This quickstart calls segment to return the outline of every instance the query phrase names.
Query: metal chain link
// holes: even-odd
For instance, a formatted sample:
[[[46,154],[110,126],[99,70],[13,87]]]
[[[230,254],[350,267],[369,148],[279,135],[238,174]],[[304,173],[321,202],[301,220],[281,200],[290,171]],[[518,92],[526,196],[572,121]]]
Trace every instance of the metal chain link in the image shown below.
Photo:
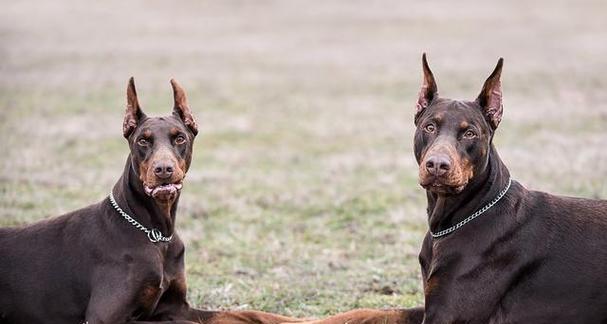
[[[488,210],[493,207],[496,203],[500,201],[505,194],[506,194],[510,187],[512,182],[512,178],[509,178],[507,186],[488,204],[483,207],[465,219],[455,225],[443,230],[436,233],[430,232],[433,238],[437,238],[451,233],[460,228],[469,222],[481,215]]]
[[[131,224],[136,228],[146,233],[148,238],[151,242],[156,243],[160,241],[165,242],[169,242],[172,240],[173,234],[168,237],[163,236],[160,230],[154,228],[150,230],[144,226],[125,212],[120,208],[115,199],[111,191],[109,195],[110,202],[112,205],[125,220]]]

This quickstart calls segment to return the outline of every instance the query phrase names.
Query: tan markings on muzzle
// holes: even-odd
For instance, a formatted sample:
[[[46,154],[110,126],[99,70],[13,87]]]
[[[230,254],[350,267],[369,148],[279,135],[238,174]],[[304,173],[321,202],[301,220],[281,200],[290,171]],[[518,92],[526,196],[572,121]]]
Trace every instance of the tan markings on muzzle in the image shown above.
[[[162,183],[156,176],[154,172],[154,166],[155,162],[166,161],[170,161],[174,168],[172,175],[169,179],[164,179],[164,182],[173,183],[181,182],[185,175],[185,162],[183,162],[179,159],[167,148],[160,148],[155,152],[154,152],[150,158],[140,164],[140,180],[145,184],[151,187],[154,187]]]
[[[139,165],[139,176],[141,182],[146,183],[146,178],[148,173],[149,165],[150,160],[144,160],[146,161],[142,161]]]
[[[448,156],[451,162],[451,168],[442,178],[443,184],[450,186],[457,187],[465,185],[473,176],[473,166],[468,159],[462,158],[458,153],[454,146],[448,142],[443,140],[439,140],[428,149],[424,154],[422,158],[422,161],[419,166],[419,176],[421,182],[425,182],[424,179],[427,179],[433,176],[428,171],[426,167],[427,157],[433,156],[435,154],[444,154]]]

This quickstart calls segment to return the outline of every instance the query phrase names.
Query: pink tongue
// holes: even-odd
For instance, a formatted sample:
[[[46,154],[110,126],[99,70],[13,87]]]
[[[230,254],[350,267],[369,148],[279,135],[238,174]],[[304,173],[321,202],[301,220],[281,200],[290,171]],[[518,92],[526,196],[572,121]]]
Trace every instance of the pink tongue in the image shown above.
[[[169,194],[173,194],[177,191],[181,189],[182,185],[183,184],[166,184],[168,185],[164,185],[158,186],[152,189],[153,188],[146,187],[145,189],[149,196],[155,197],[161,194],[165,195]]]
[[[159,194],[172,194],[177,191],[176,187],[173,185],[162,185],[164,186],[159,186],[155,188],[152,192],[152,196],[155,197]]]

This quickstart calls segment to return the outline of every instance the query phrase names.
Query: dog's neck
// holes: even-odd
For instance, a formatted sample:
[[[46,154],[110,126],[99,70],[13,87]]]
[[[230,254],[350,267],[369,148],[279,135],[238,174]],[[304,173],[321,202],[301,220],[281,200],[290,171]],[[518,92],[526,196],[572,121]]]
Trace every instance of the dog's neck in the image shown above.
[[[123,174],[113,188],[113,193],[117,203],[123,210],[140,223],[149,229],[157,228],[166,237],[173,235],[175,223],[176,213],[179,197],[179,192],[176,193],[176,198],[171,203],[159,203],[154,199],[146,194],[141,181],[138,176],[134,166],[131,161],[131,156],[129,153]]]
[[[493,144],[491,144],[486,168],[481,172],[473,177],[461,193],[454,195],[440,195],[427,190],[429,224],[431,232],[435,233],[454,225],[463,220],[493,200],[507,184],[510,176],[508,170],[500,158]]]

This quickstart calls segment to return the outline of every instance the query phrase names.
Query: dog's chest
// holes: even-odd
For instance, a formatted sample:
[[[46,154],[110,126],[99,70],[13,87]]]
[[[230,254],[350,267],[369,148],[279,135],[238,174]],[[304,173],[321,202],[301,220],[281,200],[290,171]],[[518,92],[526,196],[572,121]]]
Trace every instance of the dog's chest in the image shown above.
[[[446,322],[463,320],[472,323],[477,323],[475,319],[483,319],[481,323],[508,323],[507,313],[500,310],[499,301],[508,289],[509,280],[507,279],[516,267],[516,259],[509,248],[497,248],[494,253],[486,254],[489,244],[465,244],[461,242],[447,241],[434,241],[430,239],[425,239],[420,258],[424,280],[424,293],[426,297],[427,314],[439,314],[437,318]]]
[[[165,271],[164,270],[149,276],[141,282],[141,286],[137,295],[136,302],[140,311],[138,315],[143,315],[148,316],[154,313],[159,301],[164,294],[168,292],[172,284],[178,276],[174,273]]]
[[[147,313],[151,313],[157,304],[162,294],[166,289],[162,286],[166,285],[162,282],[156,284],[152,282],[153,283],[144,284],[144,286],[142,287],[138,302],[142,309]]]
[[[155,268],[155,272],[149,273],[141,283],[137,300],[142,313],[149,314],[153,313],[161,297],[172,289],[174,290],[175,282],[179,281],[178,279],[183,277],[183,253],[176,253],[175,249],[169,249],[160,252],[161,257],[153,262],[154,266],[150,266],[150,268]]]

